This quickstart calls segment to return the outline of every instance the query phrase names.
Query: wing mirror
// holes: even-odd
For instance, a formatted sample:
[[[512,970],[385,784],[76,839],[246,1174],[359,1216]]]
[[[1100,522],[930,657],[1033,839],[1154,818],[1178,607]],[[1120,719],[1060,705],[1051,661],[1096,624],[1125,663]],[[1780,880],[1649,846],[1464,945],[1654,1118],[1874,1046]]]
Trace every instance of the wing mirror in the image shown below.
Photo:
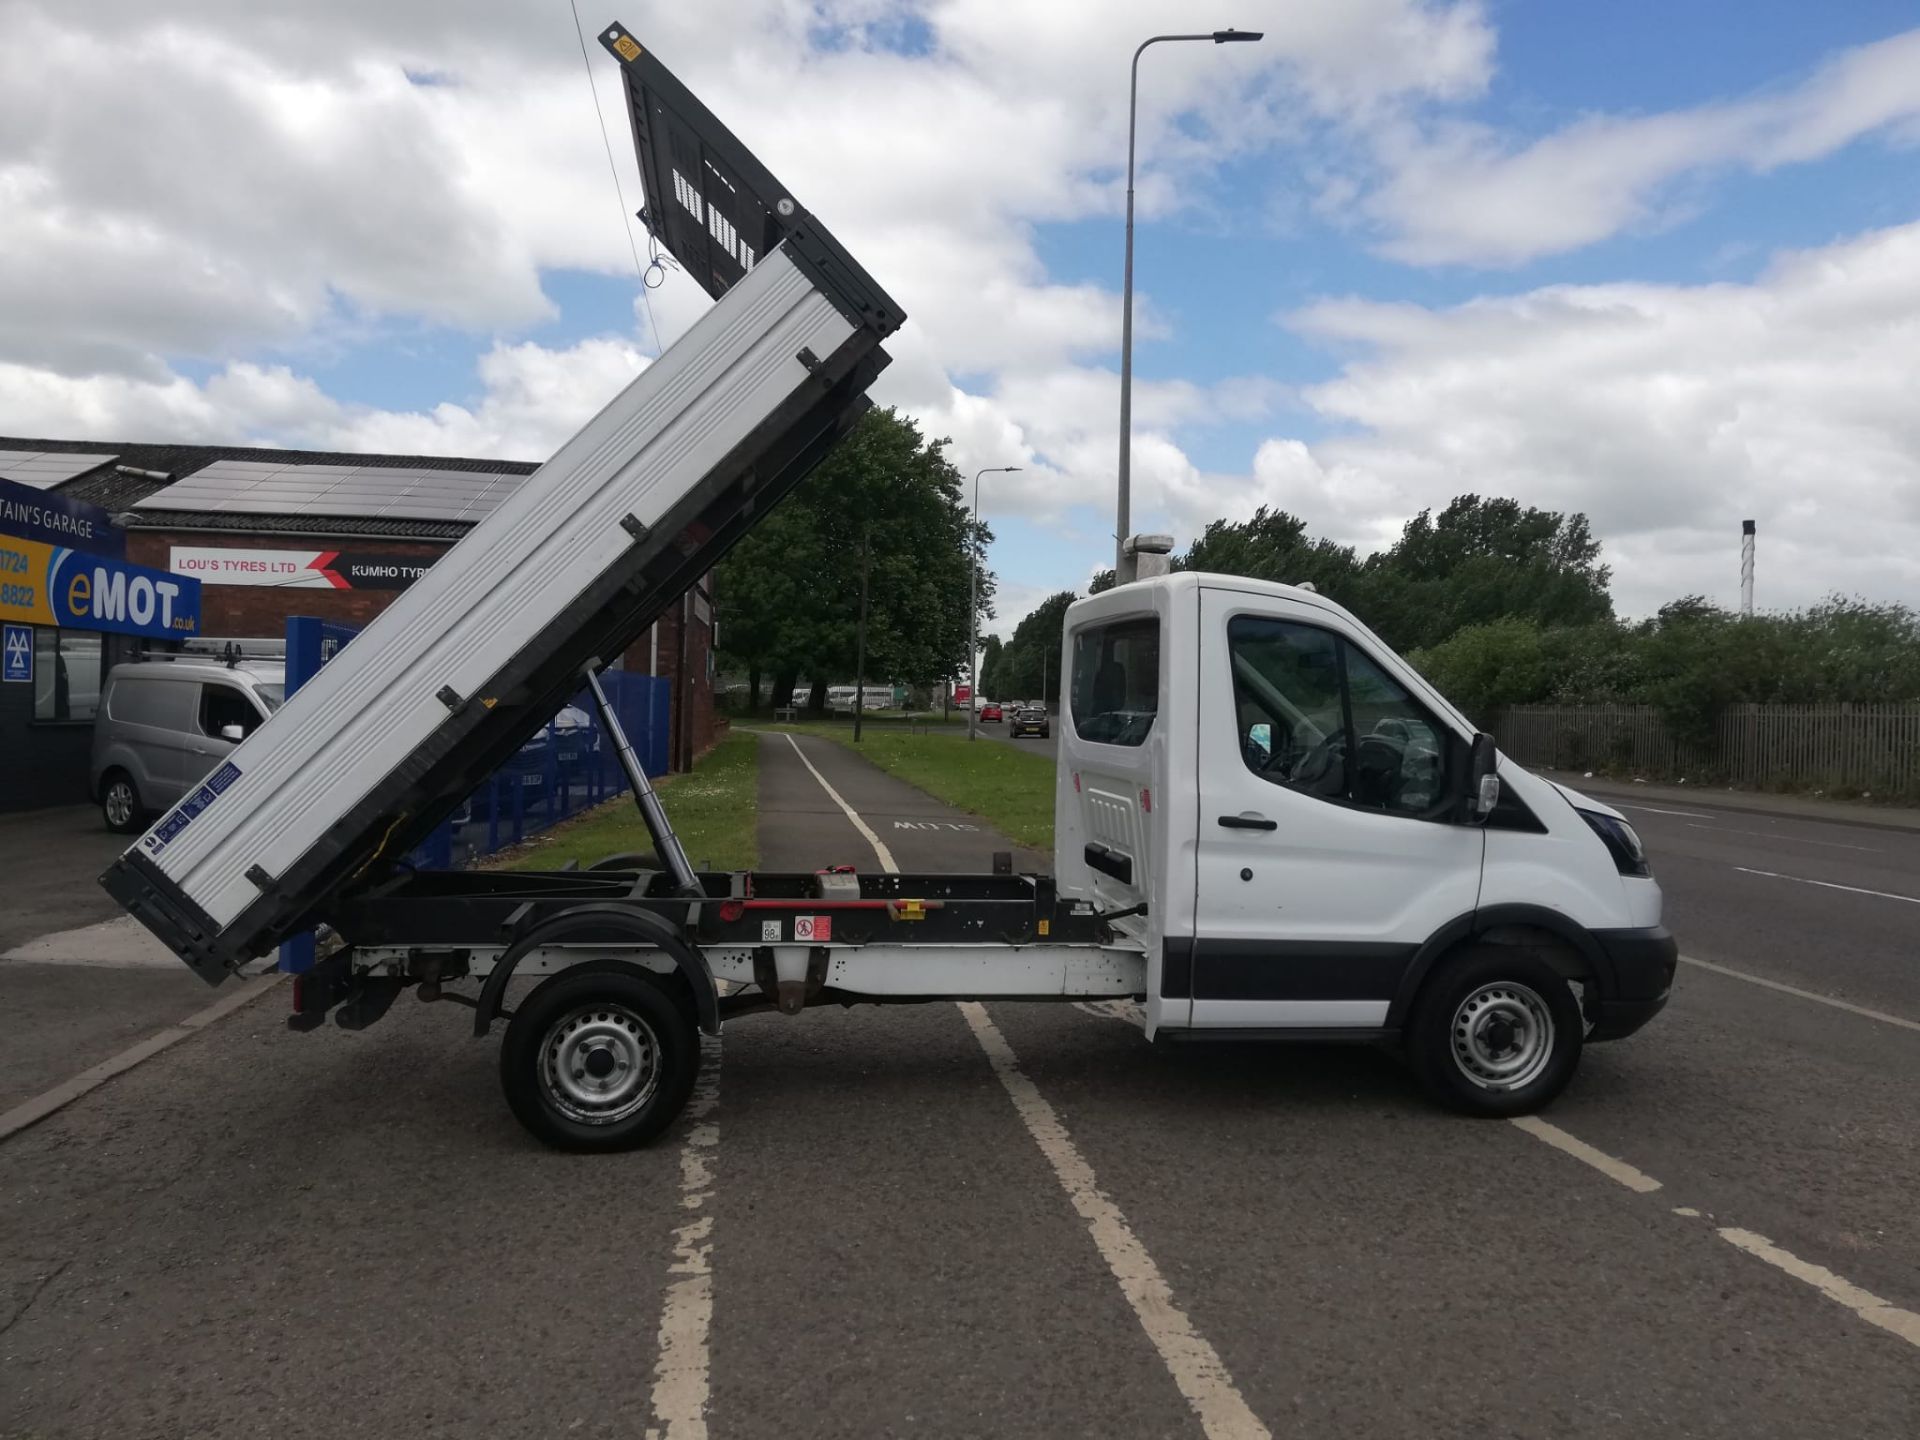
[[[244,728],[238,724],[226,724],[220,728],[220,737],[224,740],[237,743],[245,739]]]
[[[1501,792],[1497,766],[1497,744],[1490,734],[1480,732],[1475,734],[1471,747],[1465,798],[1469,823],[1484,824],[1498,804]]]

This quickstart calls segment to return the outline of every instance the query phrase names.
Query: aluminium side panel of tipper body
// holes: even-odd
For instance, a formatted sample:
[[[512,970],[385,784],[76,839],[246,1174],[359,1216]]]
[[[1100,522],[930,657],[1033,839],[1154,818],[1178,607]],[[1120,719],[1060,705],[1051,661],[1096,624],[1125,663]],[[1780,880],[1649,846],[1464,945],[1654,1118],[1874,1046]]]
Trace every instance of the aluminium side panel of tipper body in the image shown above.
[[[210,983],[326,916],[331,903],[377,881],[577,690],[586,666],[611,659],[660,615],[818,461],[865,409],[864,391],[887,361],[879,342],[905,318],[887,295],[724,126],[618,25],[600,37],[622,66],[647,200],[646,224],[717,303],[682,337],[424,575],[102,875],[103,886]]]

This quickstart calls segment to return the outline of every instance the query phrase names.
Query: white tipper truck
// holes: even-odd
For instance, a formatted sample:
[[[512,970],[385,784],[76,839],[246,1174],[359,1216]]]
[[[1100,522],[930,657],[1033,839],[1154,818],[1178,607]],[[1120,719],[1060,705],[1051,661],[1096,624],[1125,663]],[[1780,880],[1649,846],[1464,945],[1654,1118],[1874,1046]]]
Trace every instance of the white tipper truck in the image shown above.
[[[1568,1083],[1585,1042],[1630,1035],[1666,1004],[1677,956],[1639,840],[1620,814],[1521,769],[1350,613],[1308,589],[1190,572],[1119,585],[1066,612],[1052,875],[695,872],[601,696],[600,706],[653,841],[653,854],[556,872],[414,871],[405,855],[579,686],[660,615],[823,456],[859,415],[902,311],[841,245],[657,59],[617,24],[599,37],[622,68],[653,235],[717,301],[698,322],[115,862],[101,883],[213,985],[292,935],[325,926],[336,944],[295,983],[290,1029],[373,1024],[404,989],[473,1006],[475,1035],[488,1034],[513,976],[541,978],[512,1011],[500,1057],[507,1102],[531,1133],[563,1149],[612,1150],[643,1143],[672,1121],[692,1091],[704,1033],[751,1011],[954,998],[1140,1001],[1148,1041],[1361,1040],[1401,1049],[1431,1095],[1464,1112],[1505,1116],[1537,1109]]]

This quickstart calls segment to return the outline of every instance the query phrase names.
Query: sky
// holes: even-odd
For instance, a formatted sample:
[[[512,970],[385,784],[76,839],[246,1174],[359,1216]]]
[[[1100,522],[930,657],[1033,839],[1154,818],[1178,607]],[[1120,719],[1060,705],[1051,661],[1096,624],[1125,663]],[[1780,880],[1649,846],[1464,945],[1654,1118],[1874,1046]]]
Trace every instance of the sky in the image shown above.
[[[1147,51],[1140,76],[1132,527],[1189,542],[1210,521],[1277,505],[1363,553],[1390,543],[1409,516],[1469,491],[1590,516],[1626,616],[1686,594],[1736,601],[1740,521],[1759,522],[1758,604],[1789,609],[1838,593],[1920,605],[1920,33],[1911,1],[1566,4],[1533,0],[714,0],[581,0],[587,63],[566,0],[0,1],[0,433],[79,439],[208,441],[542,460],[711,303],[682,273],[643,293],[624,216],[642,201],[614,63],[592,37],[617,19],[682,78],[854,252],[909,312],[874,397],[913,416],[962,469],[1021,466],[981,481],[1001,635],[1050,592],[1084,587],[1112,559],[1129,53],[1147,35],[1228,26],[1266,33],[1257,45],[1164,44]],[[591,73],[626,206],[608,171]]]

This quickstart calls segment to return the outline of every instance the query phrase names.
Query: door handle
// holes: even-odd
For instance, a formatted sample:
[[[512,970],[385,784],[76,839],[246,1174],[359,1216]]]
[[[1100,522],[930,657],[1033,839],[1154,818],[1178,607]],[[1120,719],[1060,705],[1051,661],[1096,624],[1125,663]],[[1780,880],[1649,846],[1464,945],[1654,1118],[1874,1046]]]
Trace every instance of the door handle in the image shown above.
[[[1220,825],[1227,828],[1267,831],[1277,830],[1277,822],[1270,819],[1237,815],[1223,815],[1217,818]]]

